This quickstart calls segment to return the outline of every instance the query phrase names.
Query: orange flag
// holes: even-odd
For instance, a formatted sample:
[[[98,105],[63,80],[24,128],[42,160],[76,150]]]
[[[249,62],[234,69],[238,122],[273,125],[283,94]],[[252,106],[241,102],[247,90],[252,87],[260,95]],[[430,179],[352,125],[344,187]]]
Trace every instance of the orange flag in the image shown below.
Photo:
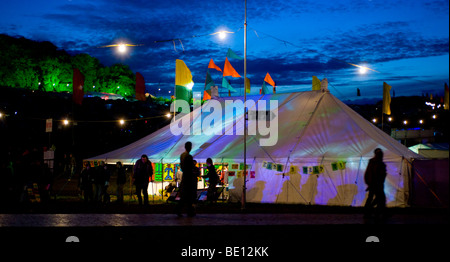
[[[267,73],[264,80],[266,82],[272,86],[275,87],[276,85],[272,78],[271,77],[269,73]]]
[[[213,59],[211,59],[208,65],[208,69],[209,68],[215,69],[222,72],[222,70],[214,63]]]
[[[232,66],[226,57],[225,61],[223,73],[223,76],[241,77]]]
[[[202,99],[203,101],[210,100],[211,98],[211,90],[204,90],[203,99]]]

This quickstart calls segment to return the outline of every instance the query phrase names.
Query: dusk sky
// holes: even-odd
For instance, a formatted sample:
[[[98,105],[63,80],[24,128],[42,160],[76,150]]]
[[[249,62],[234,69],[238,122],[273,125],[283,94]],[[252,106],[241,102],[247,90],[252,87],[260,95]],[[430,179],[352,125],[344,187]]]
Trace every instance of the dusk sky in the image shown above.
[[[276,1],[248,0],[247,73],[252,85],[252,94],[258,93],[267,71],[277,83],[277,92],[307,91],[311,89],[312,76],[328,79],[330,92],[343,101],[370,98],[382,99],[383,82],[389,83],[397,96],[421,95],[427,93],[444,95],[444,83],[449,83],[449,0],[385,0],[282,0]],[[99,59],[103,65],[108,66],[117,63],[128,64],[133,72],[139,72],[144,76],[148,92],[157,95],[167,95],[174,87],[175,59],[182,59],[191,70],[195,84],[194,91],[203,91],[208,62],[212,58],[219,67],[222,67],[229,47],[239,56],[244,56],[244,0],[217,1],[169,0],[160,1],[138,0],[121,1],[113,0],[44,0],[0,1],[0,33],[41,41],[49,41],[71,54],[86,53]],[[138,45],[130,48],[126,54],[119,54],[115,48],[101,48],[106,45],[117,44],[121,42]],[[230,78],[232,86],[239,90],[235,95],[242,94],[244,78]],[[243,60],[230,59],[232,65],[243,77]],[[220,72],[210,69],[211,75],[217,86],[221,84],[222,77]],[[349,64],[364,65],[374,70],[360,75],[359,69]],[[209,35],[222,30],[234,32],[222,40],[217,34]],[[361,97],[356,96],[357,87],[361,90]],[[172,39],[181,40],[158,42]]]

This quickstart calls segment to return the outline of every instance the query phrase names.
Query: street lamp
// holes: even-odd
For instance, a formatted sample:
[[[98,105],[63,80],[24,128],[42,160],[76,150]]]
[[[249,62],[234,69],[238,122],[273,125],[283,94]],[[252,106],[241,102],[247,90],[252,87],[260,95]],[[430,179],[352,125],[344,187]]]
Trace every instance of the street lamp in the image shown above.
[[[125,53],[127,49],[126,45],[124,44],[119,44],[118,47],[118,51],[121,53]]]

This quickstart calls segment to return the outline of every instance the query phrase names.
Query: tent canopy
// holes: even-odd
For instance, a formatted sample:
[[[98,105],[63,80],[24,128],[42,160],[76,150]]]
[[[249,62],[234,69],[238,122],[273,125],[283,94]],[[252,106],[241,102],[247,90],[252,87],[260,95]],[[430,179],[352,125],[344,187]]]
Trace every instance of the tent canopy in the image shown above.
[[[271,100],[278,100],[278,107],[271,112],[278,111],[276,115],[278,119],[278,136],[277,143],[273,146],[260,146],[261,139],[268,138],[258,132],[254,135],[249,135],[247,141],[247,159],[260,161],[290,158],[291,161],[302,159],[346,159],[350,157],[372,157],[374,148],[380,147],[385,153],[384,160],[389,160],[401,158],[421,158],[419,156],[393,139],[329,93],[316,91],[294,93],[247,96],[247,100],[259,101],[265,99],[267,111]],[[215,130],[222,129],[222,135],[192,134],[193,128],[209,121],[205,120],[211,113],[198,108],[184,117],[177,116],[175,124],[181,125],[180,121],[190,119],[191,135],[173,135],[169,125],[137,141],[118,149],[86,160],[103,160],[111,164],[121,161],[126,164],[133,164],[143,154],[147,154],[153,162],[164,162],[171,163],[178,162],[180,154],[184,152],[184,143],[191,140],[193,147],[191,153],[197,161],[204,162],[209,156],[215,161],[244,161],[243,146],[244,141],[243,130],[243,111],[238,108],[233,116],[237,119],[226,119],[226,110],[231,106],[224,101],[243,101],[243,97],[222,97],[203,104],[203,109],[212,101],[218,101],[222,108],[222,127],[215,126]],[[249,108],[249,127],[252,119],[252,113],[259,108]],[[233,135],[226,134],[232,130]]]

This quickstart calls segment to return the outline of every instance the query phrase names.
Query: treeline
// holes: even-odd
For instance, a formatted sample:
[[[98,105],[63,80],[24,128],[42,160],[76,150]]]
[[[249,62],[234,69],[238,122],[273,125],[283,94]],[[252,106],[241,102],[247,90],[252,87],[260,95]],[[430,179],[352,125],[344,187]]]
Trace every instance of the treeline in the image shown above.
[[[135,75],[127,65],[119,64],[115,64],[109,67],[102,65],[98,59],[87,54],[69,55],[66,51],[58,49],[55,45],[48,41],[40,42],[30,40],[22,37],[17,38],[2,34],[0,34],[0,86],[23,88],[34,90],[57,92],[72,92],[73,88],[72,84],[73,68],[78,68],[85,77],[84,88],[84,92],[102,92],[119,94],[126,97],[135,95]]]

